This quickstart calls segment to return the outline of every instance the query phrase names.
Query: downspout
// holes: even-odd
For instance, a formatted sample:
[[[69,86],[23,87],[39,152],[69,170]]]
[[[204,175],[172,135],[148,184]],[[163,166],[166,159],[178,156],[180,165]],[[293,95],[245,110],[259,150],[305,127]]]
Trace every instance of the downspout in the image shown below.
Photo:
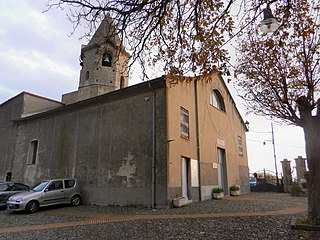
[[[199,132],[199,124],[198,107],[198,102],[197,85],[197,79],[195,79],[194,82],[194,88],[195,106],[195,118],[196,136],[196,146],[197,150],[198,168],[198,173],[199,191],[199,201],[201,201],[201,181],[200,156],[200,149]]]
[[[153,94],[152,99],[152,168],[152,172],[151,177],[152,175],[151,198],[151,208],[153,209],[155,208],[156,190],[156,93],[154,89],[152,87],[150,83],[148,85],[151,90]]]

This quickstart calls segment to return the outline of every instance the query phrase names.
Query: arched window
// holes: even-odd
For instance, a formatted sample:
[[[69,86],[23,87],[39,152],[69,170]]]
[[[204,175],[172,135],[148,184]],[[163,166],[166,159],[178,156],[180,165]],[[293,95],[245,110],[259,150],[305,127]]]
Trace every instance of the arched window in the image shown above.
[[[211,104],[215,107],[225,112],[225,107],[224,102],[222,96],[219,91],[215,89],[215,90],[212,91],[211,98]]]
[[[104,54],[102,57],[102,66],[104,66],[111,67],[112,65],[112,56],[109,54]]]

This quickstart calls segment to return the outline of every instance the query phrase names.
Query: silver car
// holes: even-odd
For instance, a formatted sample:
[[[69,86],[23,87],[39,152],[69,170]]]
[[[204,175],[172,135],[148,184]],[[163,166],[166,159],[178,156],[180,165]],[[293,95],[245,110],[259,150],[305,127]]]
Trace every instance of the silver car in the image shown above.
[[[22,193],[17,194],[10,197],[7,202],[7,210],[14,211],[25,210],[30,213],[33,213],[37,211],[39,207],[54,205],[59,204],[70,204],[76,206],[80,204],[81,200],[81,193],[79,185],[76,179],[56,179],[52,180],[44,180],[35,185],[30,191]]]

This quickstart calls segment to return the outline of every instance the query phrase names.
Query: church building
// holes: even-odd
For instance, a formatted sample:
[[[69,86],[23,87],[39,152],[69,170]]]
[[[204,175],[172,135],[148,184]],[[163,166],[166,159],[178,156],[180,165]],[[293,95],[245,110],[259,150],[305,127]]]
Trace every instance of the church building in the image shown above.
[[[88,44],[81,47],[81,70],[78,90],[63,95],[61,102],[25,92],[20,93],[0,105],[0,180],[8,180],[17,181],[32,185],[42,179],[65,178],[77,178],[81,186],[84,203],[107,205],[139,205],[153,208],[157,207],[172,206],[173,199],[182,198],[188,201],[202,201],[212,199],[212,189],[216,187],[223,188],[225,195],[229,195],[229,186],[239,185],[242,193],[249,193],[249,173],[245,135],[247,128],[219,72],[207,77],[186,78],[180,77],[178,79],[165,76],[128,87],[128,66],[129,54],[120,46],[118,38],[112,32],[109,22],[104,20]]]

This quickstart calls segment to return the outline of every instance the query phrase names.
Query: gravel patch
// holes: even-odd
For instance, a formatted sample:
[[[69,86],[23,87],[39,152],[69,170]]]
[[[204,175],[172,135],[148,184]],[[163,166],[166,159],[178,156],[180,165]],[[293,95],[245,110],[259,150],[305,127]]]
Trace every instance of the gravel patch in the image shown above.
[[[71,227],[57,228],[9,233],[0,233],[0,239],[31,240],[44,239],[53,240],[57,239],[62,240],[125,239],[154,239],[175,240],[182,239],[186,240],[201,239],[221,239],[225,240],[238,239],[244,240],[257,239],[261,240],[266,239],[306,239],[311,240],[316,239],[320,239],[320,232],[315,232],[299,231],[290,229],[290,222],[293,216],[298,217],[305,216],[306,212],[293,215],[264,216],[262,212],[274,211],[303,205],[306,206],[308,200],[304,197],[292,197],[286,194],[254,193],[244,197],[226,198],[222,200],[213,200],[202,202],[196,202],[182,208],[160,209],[152,210],[147,208],[129,207],[118,207],[85,205],[74,207],[68,207],[43,209],[35,214],[13,213],[6,211],[0,211],[0,230],[10,227],[14,227],[47,224],[87,220],[110,216],[138,215],[139,216],[194,214],[227,213],[248,212],[261,212],[261,216],[240,216],[193,218],[186,218],[172,219],[168,218],[151,220],[147,219],[142,220],[128,221],[112,222]]]
[[[165,239],[169,240],[180,239],[222,239],[226,240],[241,239],[255,239],[286,239],[290,240],[301,239],[320,239],[320,232],[293,231],[289,228],[290,216],[272,217],[261,217],[231,217],[219,218],[197,219],[162,220],[126,222],[85,226],[72,229],[55,229],[29,232],[15,233],[4,235],[0,235],[1,239],[16,239],[33,240],[37,239],[66,240],[112,239],[116,240],[125,239]]]
[[[0,229],[2,228],[26,226],[35,225],[48,224],[60,222],[78,221],[86,219],[85,217],[79,216],[50,215],[50,214],[40,211],[33,214],[26,214],[22,212],[10,213],[12,212],[6,211],[0,211]],[[1,236],[0,239],[2,239]]]

